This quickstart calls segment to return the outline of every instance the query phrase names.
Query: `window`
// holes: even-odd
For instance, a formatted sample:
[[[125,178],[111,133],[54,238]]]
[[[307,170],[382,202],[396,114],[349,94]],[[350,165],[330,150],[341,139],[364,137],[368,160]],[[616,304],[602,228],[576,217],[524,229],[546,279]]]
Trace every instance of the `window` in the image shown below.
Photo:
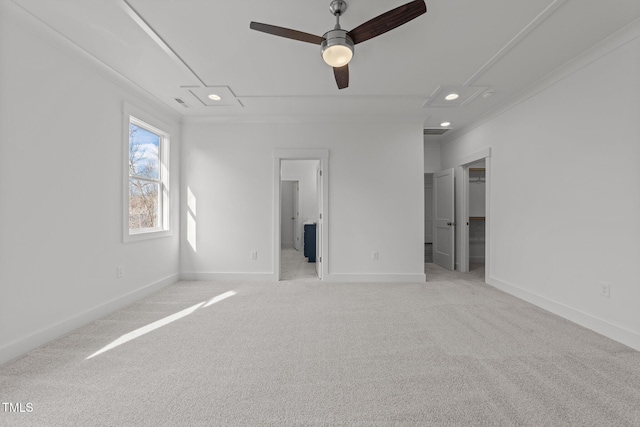
[[[166,234],[169,229],[169,186],[168,173],[169,134],[129,114],[125,114],[128,128],[128,144],[127,157],[128,183],[127,187],[128,199],[127,207],[125,240],[137,240],[141,238],[155,237]]]

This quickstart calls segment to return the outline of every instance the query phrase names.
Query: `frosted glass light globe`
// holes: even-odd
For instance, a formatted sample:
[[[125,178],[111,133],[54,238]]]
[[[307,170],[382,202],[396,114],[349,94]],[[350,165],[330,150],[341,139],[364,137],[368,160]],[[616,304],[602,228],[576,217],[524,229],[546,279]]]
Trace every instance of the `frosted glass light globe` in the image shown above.
[[[340,45],[334,45],[326,48],[322,53],[323,58],[326,63],[332,67],[341,67],[347,65],[353,57],[353,52],[348,46]]]

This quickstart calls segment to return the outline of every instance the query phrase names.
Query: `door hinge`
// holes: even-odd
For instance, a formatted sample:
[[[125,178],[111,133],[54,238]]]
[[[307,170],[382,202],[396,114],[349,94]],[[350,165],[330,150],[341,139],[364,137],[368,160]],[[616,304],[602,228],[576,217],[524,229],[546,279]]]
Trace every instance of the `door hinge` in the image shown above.
[[[323,173],[321,169],[319,172],[320,177],[321,176],[322,176]]]
[[[319,214],[319,219],[322,219],[322,213]]]
[[[322,262],[322,258],[321,255],[319,258],[319,262]]]

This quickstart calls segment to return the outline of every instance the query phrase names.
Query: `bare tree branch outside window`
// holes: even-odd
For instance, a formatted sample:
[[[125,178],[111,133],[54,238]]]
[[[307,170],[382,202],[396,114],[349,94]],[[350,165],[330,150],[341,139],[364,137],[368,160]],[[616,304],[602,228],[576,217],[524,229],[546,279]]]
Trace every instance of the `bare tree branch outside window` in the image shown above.
[[[149,131],[134,124],[130,124],[129,131],[129,230],[155,228],[159,226],[160,198],[160,149],[161,137]]]

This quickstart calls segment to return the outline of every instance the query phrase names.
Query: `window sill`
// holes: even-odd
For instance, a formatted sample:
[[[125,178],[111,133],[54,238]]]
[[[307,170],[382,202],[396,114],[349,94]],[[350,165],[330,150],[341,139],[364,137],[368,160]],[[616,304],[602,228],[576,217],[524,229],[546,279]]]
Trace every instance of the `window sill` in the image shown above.
[[[123,239],[125,243],[134,242],[153,239],[167,237],[172,235],[172,230],[152,230],[150,231],[143,231],[135,232],[131,233],[127,231],[127,234],[125,234]]]

